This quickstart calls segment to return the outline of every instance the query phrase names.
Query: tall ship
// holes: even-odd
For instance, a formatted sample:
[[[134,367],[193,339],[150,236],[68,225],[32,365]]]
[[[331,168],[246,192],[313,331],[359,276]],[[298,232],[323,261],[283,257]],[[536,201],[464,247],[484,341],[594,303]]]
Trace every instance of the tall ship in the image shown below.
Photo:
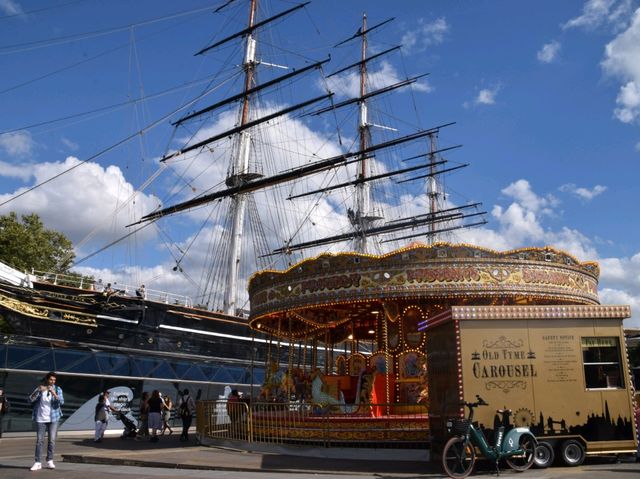
[[[417,111],[424,98],[426,72],[401,73],[403,46],[376,43],[377,34],[393,26],[392,19],[370,20],[363,14],[354,33],[312,50],[298,50],[293,46],[279,47],[271,30],[313,9],[309,2],[272,10],[270,3],[256,0],[230,0],[214,5],[216,39],[194,51],[220,67],[204,90],[178,106],[170,119],[175,131],[168,148],[157,160],[158,176],[171,172],[177,180],[156,209],[144,212],[133,220],[124,236],[108,245],[124,243],[151,225],[162,229],[181,214],[201,223],[183,242],[168,242],[175,262],[173,273],[196,279],[192,291],[173,294],[107,284],[94,278],[73,284],[51,274],[23,274],[7,269],[0,285],[0,372],[4,389],[14,404],[48,370],[55,369],[60,376],[70,414],[66,428],[80,428],[88,419],[76,416],[99,391],[120,387],[133,409],[142,391],[156,389],[173,396],[187,387],[202,399],[216,398],[230,385],[253,397],[253,387],[264,383],[267,365],[303,361],[324,362],[320,354],[313,358],[280,340],[280,323],[272,332],[249,329],[247,282],[256,271],[289,268],[307,258],[347,251],[377,257],[416,242],[428,245],[453,237],[458,230],[486,223],[480,203],[448,196],[444,178],[467,165],[456,161],[461,145],[450,142],[455,122],[441,120],[428,125],[399,112]],[[26,405],[12,409],[8,431],[30,430],[30,415]],[[65,386],[64,377],[80,376],[82,387]],[[360,352],[369,355],[373,346],[362,342]],[[200,244],[199,252],[190,257],[190,245]],[[242,23],[240,30],[228,29]]]

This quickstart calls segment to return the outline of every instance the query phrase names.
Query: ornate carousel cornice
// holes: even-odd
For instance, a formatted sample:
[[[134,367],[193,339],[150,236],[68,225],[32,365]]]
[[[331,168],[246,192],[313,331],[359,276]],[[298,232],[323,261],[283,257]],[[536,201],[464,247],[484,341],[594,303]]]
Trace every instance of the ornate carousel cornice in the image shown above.
[[[436,251],[443,248],[452,251],[460,250],[475,251],[486,253],[483,257],[489,259],[508,259],[529,260],[528,255],[551,255],[548,259],[544,259],[544,261],[566,265],[573,265],[598,279],[600,271],[599,264],[593,261],[581,262],[574,256],[564,251],[551,246],[537,247],[526,247],[503,251],[465,243],[457,243],[439,242],[429,245],[418,242],[414,242],[404,247],[379,255],[354,252],[324,253],[305,259],[283,270],[266,269],[253,273],[249,279],[249,289],[254,278],[261,276],[268,273],[272,274],[285,275],[302,267],[306,264],[315,262],[324,258],[358,257],[368,259],[381,260],[416,250],[431,250]]]
[[[266,270],[253,275],[249,284],[251,305],[250,326],[255,327],[258,323],[274,332],[276,323],[280,329],[285,318],[305,323],[307,332],[311,329],[333,327],[355,316],[354,310],[362,310],[367,305],[401,301],[412,301],[443,304],[561,304],[598,304],[597,287],[599,268],[595,262],[579,262],[571,255],[551,247],[537,248],[523,248],[502,252],[465,244],[437,243],[431,246],[413,243],[407,247],[381,255],[352,253],[324,254],[303,261],[283,271]]]

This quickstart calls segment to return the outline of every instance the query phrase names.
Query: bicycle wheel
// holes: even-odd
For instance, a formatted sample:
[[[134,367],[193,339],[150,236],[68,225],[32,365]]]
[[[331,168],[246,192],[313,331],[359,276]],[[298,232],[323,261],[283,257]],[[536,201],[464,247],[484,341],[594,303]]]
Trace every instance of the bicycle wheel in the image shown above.
[[[530,468],[534,462],[535,457],[536,445],[535,439],[530,434],[525,434],[520,437],[520,448],[523,449],[523,454],[506,458],[506,463],[513,469],[520,472],[524,471]]]
[[[447,442],[444,447],[442,455],[442,462],[445,473],[452,478],[458,479],[467,477],[471,473],[476,459],[475,450],[472,444],[465,442],[464,438],[460,437],[452,437]]]

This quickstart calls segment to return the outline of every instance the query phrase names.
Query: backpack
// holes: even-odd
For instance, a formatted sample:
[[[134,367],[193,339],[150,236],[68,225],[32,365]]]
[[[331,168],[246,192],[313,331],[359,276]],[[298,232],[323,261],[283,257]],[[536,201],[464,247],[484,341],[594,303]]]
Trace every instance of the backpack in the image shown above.
[[[191,416],[191,413],[189,409],[187,400],[183,400],[179,408],[179,413],[180,417],[186,417]]]
[[[96,408],[95,421],[100,421],[104,423],[107,421],[107,414],[105,409],[103,403],[97,403]]]

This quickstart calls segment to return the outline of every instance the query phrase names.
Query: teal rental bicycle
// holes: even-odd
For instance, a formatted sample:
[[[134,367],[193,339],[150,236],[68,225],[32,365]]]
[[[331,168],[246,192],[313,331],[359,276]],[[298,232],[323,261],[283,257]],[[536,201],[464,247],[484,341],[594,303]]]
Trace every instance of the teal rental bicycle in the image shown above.
[[[468,418],[447,420],[447,428],[453,436],[446,442],[442,454],[442,461],[444,470],[449,477],[458,479],[467,477],[471,473],[475,463],[477,450],[487,459],[494,462],[498,473],[499,473],[498,465],[500,460],[505,459],[506,463],[513,469],[520,472],[529,469],[534,463],[537,440],[527,427],[514,427],[505,433],[504,424],[508,423],[508,418],[511,414],[511,410],[497,410],[503,417],[502,425],[495,432],[495,441],[493,446],[489,445],[482,430],[473,424],[474,409],[479,406],[489,406],[479,395],[476,403],[463,403],[469,410]]]

